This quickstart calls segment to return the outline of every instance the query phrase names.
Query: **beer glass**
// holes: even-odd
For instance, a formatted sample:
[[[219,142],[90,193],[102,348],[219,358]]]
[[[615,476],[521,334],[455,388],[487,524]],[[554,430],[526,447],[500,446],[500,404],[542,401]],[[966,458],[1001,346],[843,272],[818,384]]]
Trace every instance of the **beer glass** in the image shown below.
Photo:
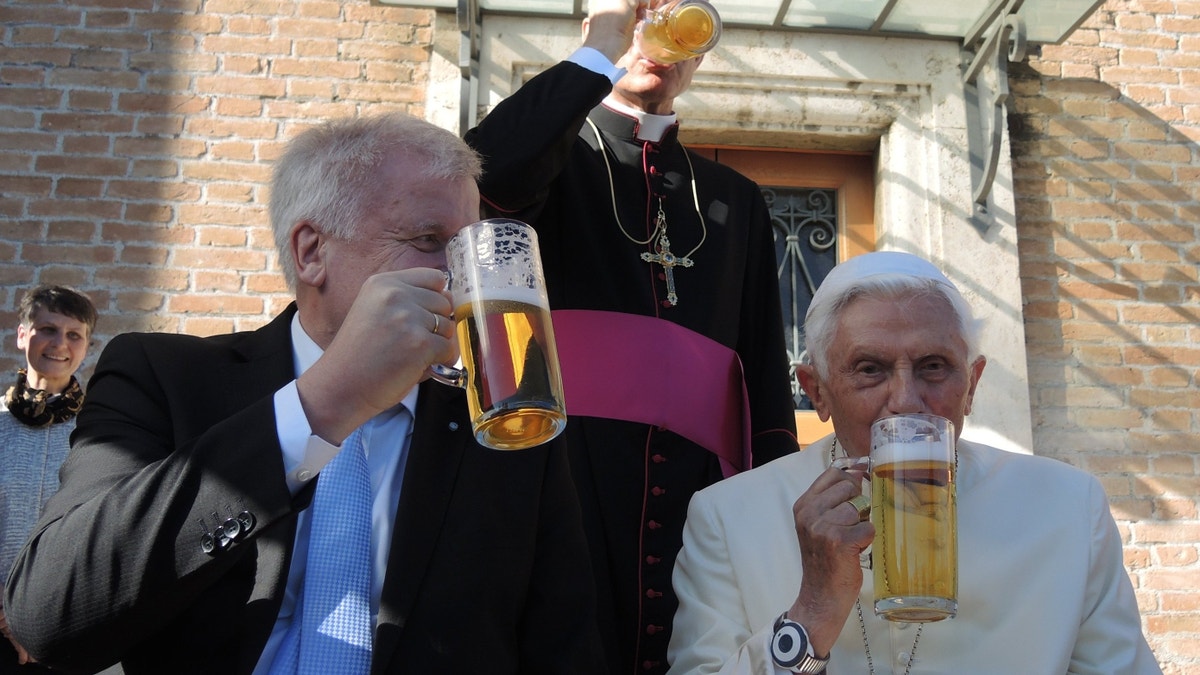
[[[929,622],[955,617],[957,609],[957,547],[955,430],[952,421],[933,415],[913,414],[885,417],[875,422],[871,429],[870,475],[871,479],[871,520],[876,530],[872,548],[875,613],[890,621]]]
[[[444,383],[465,388],[474,433],[478,443],[497,450],[517,450],[539,445],[556,437],[565,428],[566,420],[562,381],[536,235],[532,227],[517,220],[489,218],[461,229],[448,243],[446,251],[458,341],[462,357],[462,369],[437,364],[431,368],[433,378]]]
[[[721,20],[715,8],[705,0],[672,0],[654,9],[649,9],[644,17],[635,28],[634,40],[641,54],[652,61],[666,65],[698,56],[710,50],[716,45],[722,30]]]

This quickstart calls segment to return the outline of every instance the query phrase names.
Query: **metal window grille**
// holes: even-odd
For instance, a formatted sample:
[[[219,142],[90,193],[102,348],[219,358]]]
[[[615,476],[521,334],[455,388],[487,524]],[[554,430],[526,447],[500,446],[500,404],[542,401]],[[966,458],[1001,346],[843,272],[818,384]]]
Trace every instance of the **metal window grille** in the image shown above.
[[[761,187],[770,213],[773,230],[785,336],[790,364],[793,398],[797,410],[813,410],[812,405],[800,386],[795,367],[805,356],[803,321],[815,290],[836,263],[838,236],[837,191],[832,189]]]

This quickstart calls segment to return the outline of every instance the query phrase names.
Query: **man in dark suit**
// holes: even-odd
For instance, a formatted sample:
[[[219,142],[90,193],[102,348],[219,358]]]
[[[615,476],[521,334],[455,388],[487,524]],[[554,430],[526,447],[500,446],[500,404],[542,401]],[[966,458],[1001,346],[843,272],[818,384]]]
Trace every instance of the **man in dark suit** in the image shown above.
[[[429,366],[457,359],[451,300],[444,288],[444,245],[455,232],[478,218],[478,156],[452,134],[405,115],[390,115],[325,123],[295,138],[275,167],[270,208],[281,264],[297,301],[258,331],[207,338],[133,333],[113,338],[98,362],[57,493],[8,578],[5,602],[12,630],[34,659],[67,672],[93,672],[120,660],[126,674],[298,672],[283,667],[286,637],[302,611],[315,479],[354,430],[361,428],[372,480],[370,673],[590,673],[601,663],[588,555],[565,455],[555,443],[511,453],[486,449],[474,443],[463,391],[425,380]]]

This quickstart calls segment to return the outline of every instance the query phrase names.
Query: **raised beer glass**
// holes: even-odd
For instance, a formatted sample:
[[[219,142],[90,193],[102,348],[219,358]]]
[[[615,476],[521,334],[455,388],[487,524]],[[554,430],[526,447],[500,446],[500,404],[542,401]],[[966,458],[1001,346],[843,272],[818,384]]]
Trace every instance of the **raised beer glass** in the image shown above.
[[[539,445],[557,436],[567,424],[561,376],[536,234],[530,225],[511,219],[487,219],[462,228],[448,243],[446,252],[458,339],[463,361],[461,370],[439,365],[432,367],[433,377],[441,382],[465,388],[475,437],[480,444],[497,450],[517,450]]]
[[[647,10],[645,17],[635,27],[634,40],[641,54],[652,61],[666,65],[698,56],[712,49],[718,42],[722,29],[721,19],[715,8],[704,0],[672,0],[656,8]]]
[[[872,553],[875,613],[889,620],[905,622],[931,622],[953,617],[957,610],[958,569],[957,564],[956,469],[954,423],[935,415],[912,414],[885,417],[872,424],[870,463],[871,489],[871,520],[876,530]]]

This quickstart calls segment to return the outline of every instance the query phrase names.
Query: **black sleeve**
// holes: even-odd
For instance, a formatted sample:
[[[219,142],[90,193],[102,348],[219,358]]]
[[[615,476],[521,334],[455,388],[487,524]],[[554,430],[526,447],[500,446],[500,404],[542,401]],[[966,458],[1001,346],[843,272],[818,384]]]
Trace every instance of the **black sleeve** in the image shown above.
[[[194,351],[191,358],[169,350],[151,354],[165,344],[155,337],[125,335],[114,338],[99,360],[72,438],[72,449],[60,472],[61,489],[53,496],[9,575],[4,603],[14,636],[39,662],[70,672],[93,672],[118,661],[129,648],[153,635],[199,599],[216,600],[232,589],[225,576],[254,546],[248,544],[296,509],[285,482],[282,455],[275,429],[273,396],[238,388],[217,401],[214,395],[224,378],[216,373],[179,382],[181,372],[211,363]],[[218,555],[207,553],[204,538],[225,519],[246,510],[254,515],[255,528]]]
[[[608,78],[570,62],[562,62],[533,78],[499,104],[474,128],[467,132],[464,139],[483,156],[484,173],[480,182],[480,191],[485,204],[501,212],[523,211],[545,200],[551,184],[565,166],[571,149],[588,114],[611,91],[612,85]]]

